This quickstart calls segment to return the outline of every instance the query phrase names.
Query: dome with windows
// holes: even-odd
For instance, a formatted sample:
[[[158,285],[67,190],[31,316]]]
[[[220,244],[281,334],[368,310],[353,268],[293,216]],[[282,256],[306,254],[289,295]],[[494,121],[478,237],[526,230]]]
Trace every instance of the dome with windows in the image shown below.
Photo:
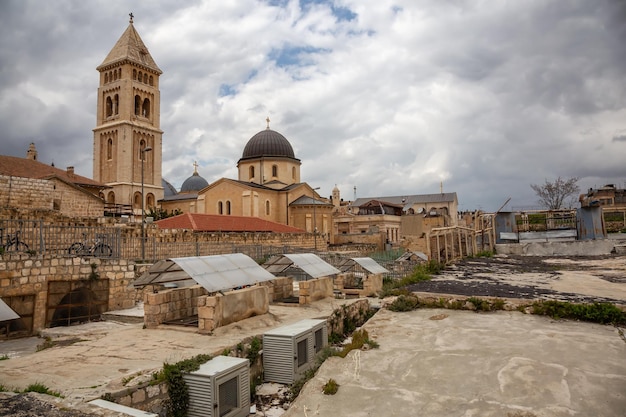
[[[198,174],[197,170],[194,170],[194,173],[188,178],[184,181],[179,192],[184,193],[196,192],[201,190],[209,185],[208,181],[202,177]]]
[[[263,157],[288,157],[286,158],[296,159],[291,145],[287,139],[281,134],[273,130],[268,128],[254,135],[245,146],[241,160],[244,160]]]

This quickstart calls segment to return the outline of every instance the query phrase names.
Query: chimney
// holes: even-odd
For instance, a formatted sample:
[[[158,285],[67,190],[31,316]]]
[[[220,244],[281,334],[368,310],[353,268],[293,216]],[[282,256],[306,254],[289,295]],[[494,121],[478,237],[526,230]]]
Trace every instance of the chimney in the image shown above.
[[[67,174],[71,176],[74,175],[74,167],[72,166],[68,166],[66,170]]]

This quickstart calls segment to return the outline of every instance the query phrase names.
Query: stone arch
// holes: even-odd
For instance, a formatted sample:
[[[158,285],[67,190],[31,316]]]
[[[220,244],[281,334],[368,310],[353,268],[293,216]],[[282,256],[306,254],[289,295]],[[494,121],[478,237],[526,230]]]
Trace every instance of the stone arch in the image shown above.
[[[141,107],[141,98],[139,95],[135,95],[134,100],[134,114],[136,115],[140,115]]]
[[[155,208],[155,198],[154,194],[150,193],[149,192],[146,196],[146,205],[147,209],[151,209]]]
[[[115,204],[115,193],[112,191],[111,190],[108,194],[107,199],[107,203],[114,204]]]
[[[143,100],[142,109],[142,113],[140,114],[144,117],[149,118],[150,116],[150,100],[147,98]]]
[[[141,192],[138,191],[134,193],[133,198],[133,208],[136,209],[141,209],[142,198],[141,197]]]
[[[67,326],[76,323],[87,322],[93,320],[100,320],[101,314],[105,312],[104,304],[99,301],[97,296],[93,290],[85,286],[81,286],[66,293],[57,305],[51,318],[50,327]]]

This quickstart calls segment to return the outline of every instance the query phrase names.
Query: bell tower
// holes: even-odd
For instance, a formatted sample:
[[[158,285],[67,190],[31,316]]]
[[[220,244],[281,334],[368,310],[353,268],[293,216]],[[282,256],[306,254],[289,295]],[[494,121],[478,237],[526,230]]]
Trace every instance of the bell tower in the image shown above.
[[[134,27],[131,12],[129,25],[105,59],[96,69],[100,72],[97,105],[97,121],[94,130],[93,179],[113,188],[105,190],[104,198],[106,203],[113,203],[131,207],[135,214],[141,214],[142,200],[146,210],[156,206],[156,202],[163,198],[162,175],[162,131],[160,127],[160,102],[159,79],[162,72],[153,59]]]

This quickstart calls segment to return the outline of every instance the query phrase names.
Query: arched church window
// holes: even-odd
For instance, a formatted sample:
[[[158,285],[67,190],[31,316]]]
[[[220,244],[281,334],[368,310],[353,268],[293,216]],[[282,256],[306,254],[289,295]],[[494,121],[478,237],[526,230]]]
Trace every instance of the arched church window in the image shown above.
[[[134,112],[136,116],[140,114],[141,106],[141,99],[139,95],[136,95],[135,98],[135,107],[134,105],[135,110]]]
[[[144,83],[147,84],[148,84],[148,74],[146,73],[144,73],[143,80]]]
[[[113,79],[116,80],[118,79],[118,73],[116,69],[113,73]]]
[[[149,85],[152,86],[153,86],[153,76],[150,76],[149,79]]]
[[[108,117],[112,116],[113,112],[113,104],[111,98],[112,97],[107,96],[106,101],[106,117]]]
[[[143,78],[142,72],[140,70],[138,73],[138,81],[141,82],[142,82]]]
[[[113,113],[117,115],[118,113],[119,115],[119,95],[117,94],[115,94],[113,102]]]
[[[115,204],[115,193],[112,191],[111,191],[108,193],[107,202],[111,204]]]
[[[113,149],[112,151],[113,143],[113,142],[111,138],[109,138],[107,142],[107,159],[109,160],[113,159],[112,158]]]
[[[154,208],[154,201],[155,199],[153,194],[151,193],[150,193],[146,195],[146,206],[149,210],[150,209]]]
[[[223,213],[223,203],[224,202],[220,201],[218,203],[218,214],[222,215]]]
[[[278,171],[277,165],[272,165],[272,175],[273,177],[277,177]]]
[[[255,170],[254,166],[250,166],[249,171],[249,175],[250,179],[254,178],[255,174]]]
[[[104,82],[106,83],[110,82],[109,81],[108,73],[105,73]]]
[[[266,200],[265,209],[266,214],[265,212],[265,214],[268,216],[270,215],[270,201],[268,200]]]
[[[137,80],[137,71],[138,70],[134,69],[133,70],[132,76],[133,80]]]
[[[226,214],[229,215],[231,214],[231,205],[230,201],[226,201]]]
[[[141,115],[144,117],[149,118],[150,116],[150,102],[148,98],[144,99],[142,107],[142,111]]]
[[[120,67],[118,70],[118,78],[121,79],[122,77],[122,70]]]
[[[141,193],[139,192],[135,192],[133,200],[133,208],[137,209],[141,209]]]

